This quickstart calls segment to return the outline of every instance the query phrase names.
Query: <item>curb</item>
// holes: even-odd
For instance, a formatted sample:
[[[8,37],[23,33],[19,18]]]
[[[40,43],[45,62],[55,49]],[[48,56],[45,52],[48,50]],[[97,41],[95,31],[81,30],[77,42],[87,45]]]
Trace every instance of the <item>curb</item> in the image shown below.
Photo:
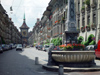
[[[64,67],[64,72],[87,72],[100,71],[100,66],[93,66],[95,67],[85,68],[81,68],[69,67]],[[59,66],[49,66],[45,64],[46,65],[42,65],[42,69],[43,68],[50,71],[57,72],[58,72],[59,68]]]

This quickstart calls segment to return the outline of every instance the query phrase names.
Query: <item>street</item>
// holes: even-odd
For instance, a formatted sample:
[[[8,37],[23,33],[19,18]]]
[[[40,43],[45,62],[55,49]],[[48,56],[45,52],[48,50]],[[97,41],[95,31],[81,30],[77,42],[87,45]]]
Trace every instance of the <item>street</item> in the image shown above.
[[[7,51],[3,52],[5,53],[0,54],[0,75],[40,75],[38,74],[43,75],[57,75],[57,74],[53,72],[45,71],[44,68],[43,70],[41,65],[35,65],[34,60],[36,56],[40,57],[38,58],[42,60],[47,60],[47,53],[42,51],[39,51],[34,48],[27,48],[22,51],[16,51],[15,49]]]
[[[40,64],[44,64],[47,63],[48,55],[48,53],[43,51],[36,50],[35,48],[26,48],[22,51],[16,51],[14,48],[13,50],[5,51],[4,53],[0,54],[0,75],[58,75],[58,74],[57,72],[53,72],[42,69],[42,66],[40,65],[35,65],[35,61],[34,63],[35,57],[39,57],[39,62]],[[65,75],[100,75],[100,72],[98,71],[96,72],[67,72],[63,74]]]

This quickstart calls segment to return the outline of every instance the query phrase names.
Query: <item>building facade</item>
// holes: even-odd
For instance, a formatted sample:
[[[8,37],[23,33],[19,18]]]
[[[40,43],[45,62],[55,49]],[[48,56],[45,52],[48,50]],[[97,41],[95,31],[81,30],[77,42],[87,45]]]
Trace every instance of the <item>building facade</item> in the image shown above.
[[[65,23],[67,19],[67,14],[68,4],[67,6],[68,0],[51,0],[48,5],[45,11],[44,12],[42,17],[38,24],[37,25],[37,21],[34,27],[33,28],[33,43],[36,42],[37,44],[40,43],[46,42],[47,38],[50,42],[53,38],[58,38],[56,37],[62,38],[62,43],[63,45],[66,41],[66,37],[65,32],[66,27]],[[82,36],[84,39],[85,42],[91,34],[94,35],[96,43],[97,43],[97,42],[100,38],[100,29],[99,31],[100,23],[99,22],[100,18],[99,20],[100,12],[100,0],[74,0],[75,6],[76,21],[76,25],[77,29],[79,32],[79,33],[78,37]],[[89,2],[86,2],[87,1]]]
[[[99,31],[100,27],[100,20],[99,22],[100,18],[100,0],[87,0],[88,1],[90,2],[86,3],[86,0],[80,0],[76,0],[75,4],[76,6],[76,17],[77,29],[80,30],[79,36],[82,36],[84,39],[85,42],[88,38],[90,34],[91,36],[91,34],[95,36],[95,38],[96,44],[100,38],[100,29]]]
[[[10,19],[6,12],[4,8],[3,8],[1,4],[0,5],[0,44],[4,44],[17,43],[22,43],[21,40],[21,35],[17,28],[12,21],[11,18]]]

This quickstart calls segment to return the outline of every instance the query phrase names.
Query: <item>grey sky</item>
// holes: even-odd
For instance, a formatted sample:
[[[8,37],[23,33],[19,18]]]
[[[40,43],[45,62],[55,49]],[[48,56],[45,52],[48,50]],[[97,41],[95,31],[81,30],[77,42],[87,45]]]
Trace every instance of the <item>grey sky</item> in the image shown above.
[[[33,27],[36,22],[37,18],[41,18],[43,13],[46,9],[46,7],[47,7],[49,2],[51,1],[49,0],[1,0],[1,3],[6,11],[8,12],[6,13],[10,16],[8,17],[11,17],[13,22],[14,22],[15,26],[17,26],[18,30],[21,25],[22,25],[23,21],[24,11],[25,13],[27,26],[28,25],[30,28],[31,31]],[[13,10],[12,15],[10,11],[10,6],[12,6]]]

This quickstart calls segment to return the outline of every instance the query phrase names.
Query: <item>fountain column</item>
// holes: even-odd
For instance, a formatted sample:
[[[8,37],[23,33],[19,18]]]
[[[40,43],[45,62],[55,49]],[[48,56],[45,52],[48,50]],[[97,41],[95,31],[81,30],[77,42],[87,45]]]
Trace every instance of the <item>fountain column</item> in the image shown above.
[[[76,26],[76,22],[75,13],[74,4],[74,0],[68,0],[68,4],[67,17],[66,15],[67,19],[65,23],[65,29],[66,27],[65,31],[66,37],[66,42],[69,43],[77,43],[77,36],[79,32],[77,31]]]

